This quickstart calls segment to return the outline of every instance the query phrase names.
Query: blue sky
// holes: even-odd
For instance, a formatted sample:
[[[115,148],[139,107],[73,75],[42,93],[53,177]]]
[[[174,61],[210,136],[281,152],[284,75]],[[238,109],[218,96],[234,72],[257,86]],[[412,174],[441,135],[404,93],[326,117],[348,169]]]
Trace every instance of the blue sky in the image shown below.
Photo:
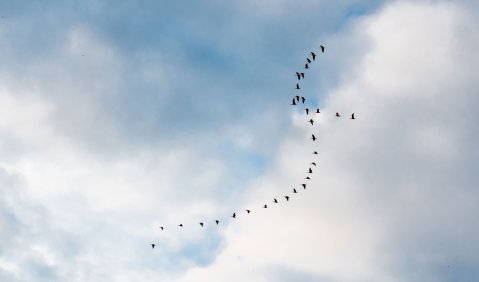
[[[221,1],[86,1],[0,1],[0,238],[0,281],[327,281],[478,281],[479,246],[476,219],[479,201],[477,187],[477,88],[478,6],[472,1],[288,1],[242,1],[237,3]],[[318,51],[321,43],[327,48],[308,71],[301,85],[309,107],[321,107],[313,132],[321,139],[315,145],[309,139],[312,132],[304,112],[288,105],[295,92],[295,72],[302,69],[309,51]],[[260,206],[282,197],[304,181],[304,173],[311,162],[311,150],[320,151],[316,176],[294,200],[264,211]],[[359,120],[335,119],[337,110],[345,116],[354,111]],[[248,218],[242,213],[250,206],[255,212]],[[235,210],[240,216],[233,222],[230,216]],[[220,227],[214,226],[214,219],[221,219]],[[205,221],[205,228],[199,228],[198,221]],[[148,245],[156,242],[155,251]]]

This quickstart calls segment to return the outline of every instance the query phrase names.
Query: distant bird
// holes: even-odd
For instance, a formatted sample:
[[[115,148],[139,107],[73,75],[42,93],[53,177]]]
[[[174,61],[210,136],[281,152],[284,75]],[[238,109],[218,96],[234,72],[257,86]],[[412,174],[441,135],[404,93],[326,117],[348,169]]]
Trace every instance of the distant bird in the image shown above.
[[[309,121],[311,124],[312,126],[314,122],[313,119],[310,119]]]
[[[314,172],[311,170],[313,169],[309,168],[308,173],[310,173],[310,174]]]
[[[183,227],[183,225],[181,224],[177,225],[180,227]]]
[[[306,184],[301,184],[304,190],[305,188],[306,190]]]
[[[299,84],[296,84],[296,88],[294,89],[300,89]]]
[[[296,72],[297,79],[300,80],[301,78],[301,74],[298,72]]]
[[[302,103],[304,104],[306,99],[304,98],[306,97],[301,97]]]
[[[289,196],[284,196],[287,201],[289,201]]]
[[[313,152],[314,155],[318,155],[318,152],[316,151]]]
[[[215,220],[217,226],[219,224],[219,220]]]
[[[311,61],[308,57],[307,59],[307,62],[310,63],[311,63]]]
[[[294,187],[293,192],[293,193],[297,193],[296,189]]]
[[[336,113],[336,117],[340,117],[340,115],[337,111]]]
[[[316,111],[316,113],[320,113],[319,107]]]
[[[309,68],[307,63],[306,65],[305,63],[305,69],[308,69]]]
[[[307,180],[308,180],[312,179],[308,176],[304,178]]]
[[[350,119],[355,119],[354,113],[353,112]]]
[[[156,245],[154,244],[150,244],[152,248],[153,249],[154,249]]]
[[[297,102],[298,101],[299,103],[300,98],[300,97],[301,96],[297,95],[295,97]]]
[[[199,222],[199,223],[201,226],[202,228],[204,226],[203,222]]]
[[[246,210],[248,214],[252,211],[250,210]]]
[[[295,106],[296,104],[296,102],[294,98],[293,97],[292,104],[291,105]]]
[[[236,218],[236,215],[237,214],[233,213],[232,218]]]
[[[263,208],[267,208],[267,207],[266,203]]]
[[[315,60],[316,54],[313,52],[309,53],[312,55],[313,62]]]
[[[304,80],[304,73],[302,72],[300,74],[302,79],[303,78]]]
[[[325,50],[325,47],[322,45],[320,45],[321,51],[323,54]]]
[[[305,108],[306,113],[308,116],[309,112],[309,109],[307,108]]]
[[[313,133],[312,136],[312,140],[315,141],[317,139]]]
[[[278,202],[276,198],[274,198],[274,203],[278,203]]]
[[[315,162],[311,162],[311,165],[317,166]]]

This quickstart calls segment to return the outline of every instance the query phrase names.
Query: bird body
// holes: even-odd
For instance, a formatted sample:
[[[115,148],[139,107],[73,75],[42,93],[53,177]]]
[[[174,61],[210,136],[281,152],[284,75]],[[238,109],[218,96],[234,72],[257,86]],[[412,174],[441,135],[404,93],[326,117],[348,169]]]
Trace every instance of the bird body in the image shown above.
[[[295,189],[293,189],[293,193],[297,193],[297,190]]]
[[[267,208],[267,207],[266,203],[263,208]]]
[[[201,222],[199,223],[202,228],[204,225],[204,224],[205,223]]]
[[[317,166],[315,162],[311,162],[311,165]]]
[[[307,63],[306,65],[305,63],[305,69],[308,69],[309,68]]]
[[[291,105],[295,106],[296,104],[296,102],[294,98],[293,97],[292,104]]]
[[[312,138],[310,138],[314,141],[317,139],[314,134],[312,134]]]
[[[354,113],[353,112],[350,119],[355,119]]]
[[[320,45],[321,51],[323,54],[325,50],[325,47],[322,45]]]
[[[340,115],[337,111],[335,116],[337,117],[340,117]]]
[[[312,124],[310,125],[313,125],[314,121],[315,120],[311,119],[308,121]]]
[[[154,249],[156,245],[154,244],[150,244],[152,248],[153,249]]]
[[[232,218],[236,218],[236,215],[237,214],[233,213]]]
[[[316,113],[320,114],[318,113],[320,113],[319,107],[316,111]]]
[[[287,201],[289,201],[289,196],[284,196]]]
[[[306,98],[302,96],[301,99],[303,104],[304,104],[306,99],[304,99]]]
[[[300,89],[299,84],[296,84],[296,88],[294,89]]]
[[[219,224],[219,220],[215,220],[217,226]]]
[[[313,52],[309,53],[312,55],[313,62],[315,60],[316,54]]]
[[[300,80],[301,78],[301,76],[299,72],[296,72],[297,79]]]
[[[245,211],[249,214],[251,211],[252,210],[247,210]]]
[[[159,228],[162,230],[164,230],[164,227],[160,226]]]
[[[301,184],[304,190],[305,188],[306,190],[306,184]]]
[[[312,169],[310,168],[309,167],[308,173],[313,173]]]
[[[274,198],[274,203],[278,203],[278,202],[276,198]]]
[[[311,61],[308,57],[307,59],[307,62],[310,63],[311,63]]]

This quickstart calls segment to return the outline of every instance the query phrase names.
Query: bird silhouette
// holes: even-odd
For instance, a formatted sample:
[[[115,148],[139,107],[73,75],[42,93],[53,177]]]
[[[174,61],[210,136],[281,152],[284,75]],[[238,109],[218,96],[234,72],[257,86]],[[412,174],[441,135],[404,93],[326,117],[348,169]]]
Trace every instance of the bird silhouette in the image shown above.
[[[219,224],[219,220],[215,220],[217,226]]]
[[[315,162],[311,162],[311,165],[317,166]]]
[[[301,78],[301,74],[298,72],[296,72],[297,79],[300,80]]]
[[[297,193],[297,191],[294,187],[293,192],[293,193]]]
[[[313,152],[314,155],[318,155],[318,152],[316,151]]]
[[[304,104],[306,99],[304,98],[306,97],[301,97],[302,103]]]
[[[308,64],[312,62],[311,61],[308,57],[307,60]]]
[[[306,190],[306,184],[301,184],[304,190],[305,188]]]
[[[353,112],[350,119],[355,119],[354,113]]]
[[[311,170],[313,169],[309,168],[308,173],[310,173],[310,174],[314,172]]]
[[[154,244],[150,244],[152,248],[153,249],[154,249],[156,245]]]
[[[340,117],[340,115],[337,111],[335,116],[337,117]]]
[[[309,68],[307,63],[306,65],[305,63],[305,69],[308,69]]]
[[[164,227],[160,226],[159,228],[162,230],[164,230]]]
[[[315,60],[316,54],[313,52],[309,53],[312,55],[313,62]]]
[[[236,218],[236,215],[237,214],[233,213],[232,218]]]
[[[304,178],[307,180],[308,180],[312,179],[308,176]]]
[[[199,223],[201,226],[202,228],[204,226],[203,222],[199,222]]]
[[[319,107],[318,109],[317,107],[316,113],[320,113]]]
[[[276,198],[274,198],[274,203],[278,203],[278,202]]]
[[[323,54],[325,50],[325,47],[322,45],[320,45],[321,51]]]
[[[296,84],[296,88],[294,89],[300,89],[299,84]]]
[[[298,95],[295,96],[297,102],[299,102],[300,98],[300,96]]]
[[[309,112],[309,109],[307,108],[305,108],[306,113],[308,116]]]
[[[312,136],[312,140],[315,141],[317,139],[313,133]]]
[[[292,104],[291,105],[295,106],[296,104],[296,102],[294,98],[293,97]]]
[[[313,119],[310,119],[309,121],[311,124],[312,126],[314,122]]]
[[[300,74],[302,79],[303,78],[304,80],[304,72],[301,72]]]
[[[267,207],[266,203],[263,208],[267,208]]]
[[[245,211],[249,214],[251,211],[252,210],[247,210]]]
[[[287,201],[289,201],[289,196],[284,196]]]
[[[180,227],[183,227],[183,225],[181,224],[177,225]]]

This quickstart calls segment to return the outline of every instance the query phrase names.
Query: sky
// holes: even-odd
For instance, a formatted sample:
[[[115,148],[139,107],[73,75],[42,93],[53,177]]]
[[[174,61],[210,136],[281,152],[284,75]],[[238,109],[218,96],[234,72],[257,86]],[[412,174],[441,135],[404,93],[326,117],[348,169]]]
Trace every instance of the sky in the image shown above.
[[[0,281],[147,281],[196,281],[443,282],[479,281],[479,189],[479,148],[479,98],[475,91],[479,86],[479,3],[471,0],[443,1],[318,0],[170,1],[10,1],[0,0],[0,239]],[[320,44],[326,46],[301,82],[301,95],[307,97],[306,107],[322,109],[312,127],[303,109],[289,105],[297,93],[295,72],[301,70],[310,51],[318,53]],[[312,161],[318,163],[305,191],[300,186]],[[354,111],[357,120],[347,119]],[[301,191],[292,196],[292,187]],[[313,143],[311,133],[320,138]]]

